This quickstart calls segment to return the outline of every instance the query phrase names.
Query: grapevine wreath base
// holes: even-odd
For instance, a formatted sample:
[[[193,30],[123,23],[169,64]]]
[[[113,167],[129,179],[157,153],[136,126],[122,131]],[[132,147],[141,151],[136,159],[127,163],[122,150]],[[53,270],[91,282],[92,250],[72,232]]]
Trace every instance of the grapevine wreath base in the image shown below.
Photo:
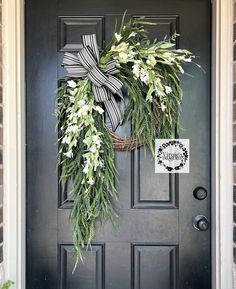
[[[137,139],[139,138],[131,137],[123,137],[115,133],[115,132],[111,130],[109,131],[113,142],[114,150],[119,151],[123,151],[121,152],[127,151],[131,151],[144,145],[146,144],[141,142]],[[156,107],[160,109],[160,105],[156,102],[158,101],[154,99],[153,102],[154,105],[156,105]],[[159,127],[159,120],[157,117],[156,122],[156,128],[158,131]]]

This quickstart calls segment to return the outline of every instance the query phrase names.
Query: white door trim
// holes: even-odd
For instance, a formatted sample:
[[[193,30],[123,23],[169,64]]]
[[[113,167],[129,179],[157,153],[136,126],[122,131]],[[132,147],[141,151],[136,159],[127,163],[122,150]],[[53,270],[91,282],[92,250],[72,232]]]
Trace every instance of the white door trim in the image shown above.
[[[233,268],[233,235],[232,231],[233,225],[233,202],[232,153],[232,111],[233,79],[233,0],[214,0],[213,4],[212,19],[212,82],[212,282],[213,280],[212,288],[223,289],[229,289],[233,288]]]
[[[14,289],[25,289],[25,256],[26,252],[25,245],[25,204],[26,200],[25,191],[25,91],[24,28],[24,0],[3,0],[3,20],[4,82],[4,257],[5,277],[15,281]],[[213,282],[212,289],[233,289],[232,278],[232,153],[232,28],[233,21],[232,12],[232,0],[213,0],[213,9],[212,66],[212,276]]]
[[[5,278],[15,281],[14,288],[21,289],[25,289],[25,233],[26,229],[25,222],[25,204],[26,200],[25,193],[25,73],[24,69],[25,65],[24,52],[24,0],[3,0],[3,72],[3,87],[4,95],[3,99],[4,127],[4,222],[4,262]]]

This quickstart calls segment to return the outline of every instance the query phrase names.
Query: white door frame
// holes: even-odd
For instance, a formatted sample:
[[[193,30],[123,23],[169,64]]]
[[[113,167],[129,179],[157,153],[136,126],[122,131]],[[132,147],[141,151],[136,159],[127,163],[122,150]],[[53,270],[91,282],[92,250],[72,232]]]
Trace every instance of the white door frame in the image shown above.
[[[3,0],[3,31],[4,71],[3,75],[4,85],[4,191],[4,258],[5,278],[15,281],[14,289],[25,289],[25,235],[26,231],[25,220],[25,204],[26,200],[25,193],[25,93],[24,26],[24,0]],[[212,179],[212,285],[213,289],[232,289],[232,250],[233,246],[232,239],[232,82],[232,35],[233,17],[232,0],[213,0],[212,61]]]
[[[233,108],[232,104],[233,88],[233,0],[214,0],[213,4],[212,19],[212,281],[213,279],[212,288],[223,289],[229,289],[233,288],[233,232],[233,191],[232,162],[232,112]]]
[[[25,204],[26,200],[25,193],[25,89],[24,30],[24,0],[2,0],[3,26],[3,80],[4,92],[3,101],[4,119],[3,123],[4,129],[4,206],[4,262],[5,280],[9,279],[15,282],[14,288],[21,289],[25,289],[25,237],[26,233],[25,218]]]

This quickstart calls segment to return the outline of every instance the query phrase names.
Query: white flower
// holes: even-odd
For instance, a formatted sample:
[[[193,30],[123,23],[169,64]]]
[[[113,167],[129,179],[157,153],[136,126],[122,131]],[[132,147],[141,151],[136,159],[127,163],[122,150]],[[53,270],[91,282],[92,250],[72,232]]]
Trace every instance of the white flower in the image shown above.
[[[119,59],[120,57],[121,62],[126,63],[127,63],[128,59],[128,54],[124,52],[120,52],[119,55]]]
[[[129,44],[124,42],[122,42],[117,46],[113,46],[111,47],[111,51],[120,52],[122,52],[127,51]]]
[[[97,135],[93,135],[92,137],[93,141],[97,142],[95,141],[99,140],[99,136]]]
[[[78,126],[76,125],[72,125],[67,128],[67,132],[71,132],[76,133],[74,132],[78,131]]]
[[[76,88],[72,90],[70,90],[70,94],[73,96],[77,93],[78,89]]]
[[[104,161],[102,160],[99,161],[99,166],[103,168],[104,166]]]
[[[90,149],[91,152],[94,153],[98,150],[97,149],[96,146],[93,145]]]
[[[73,96],[69,96],[69,99],[71,103],[74,103],[75,102],[75,98]]]
[[[68,81],[67,82],[68,86],[72,88],[75,88],[76,86],[76,82],[72,80]]]
[[[89,106],[85,104],[85,105],[82,106],[79,110],[77,114],[79,118],[82,114],[82,116],[88,115],[87,114],[89,110]]]
[[[74,157],[73,156],[73,153],[71,149],[70,151],[69,151],[63,154],[67,157],[70,158]]]
[[[101,107],[97,105],[97,107],[96,105],[94,109],[100,114],[103,114],[104,110],[101,108],[103,107]]]
[[[137,33],[135,32],[131,32],[129,36],[128,37],[128,38],[135,37]]]
[[[129,50],[128,56],[129,58],[133,58],[136,54],[136,52],[132,50],[130,52]]]
[[[122,38],[122,36],[120,34],[116,33],[115,32],[115,37],[118,43]]]
[[[143,62],[140,60],[134,60],[134,63],[138,65],[139,65]]]
[[[155,66],[157,62],[154,56],[153,55],[149,55],[147,60],[146,63],[151,66],[154,67]]]
[[[172,56],[172,53],[170,52],[166,52],[162,54],[164,55],[163,56],[168,58]]]
[[[85,100],[81,99],[83,100],[79,100],[78,102],[78,106],[81,107],[85,105]]]
[[[169,60],[167,61],[171,62],[175,61],[175,58],[173,57],[171,57],[167,59]]]
[[[164,112],[166,108],[167,107],[163,104],[161,104],[161,110]]]
[[[170,94],[172,92],[172,88],[169,86],[165,86],[165,90],[166,94]]]
[[[116,47],[117,46],[113,45],[112,44],[111,51],[115,51]]]
[[[101,141],[99,137],[100,136],[94,135],[92,138],[94,143],[97,145],[100,145]]]
[[[85,119],[83,123],[86,128],[88,125],[88,123]]]
[[[140,66],[138,64],[134,64],[132,68],[133,68],[132,71],[136,79],[139,78],[140,74]]]
[[[89,165],[86,165],[83,170],[83,173],[88,174],[88,169],[89,171],[88,166]]]
[[[166,95],[162,90],[157,90],[156,93],[157,96],[162,97]]]
[[[144,68],[141,68],[140,71],[140,78],[143,83],[148,84],[148,75]]]
[[[85,139],[83,141],[84,144],[88,145],[88,141],[89,140]]]
[[[93,185],[94,184],[94,180],[91,178],[89,178],[88,183],[88,184]]]
[[[65,143],[68,144],[70,143],[70,137],[69,136],[65,136],[62,140],[62,143],[65,144]]]

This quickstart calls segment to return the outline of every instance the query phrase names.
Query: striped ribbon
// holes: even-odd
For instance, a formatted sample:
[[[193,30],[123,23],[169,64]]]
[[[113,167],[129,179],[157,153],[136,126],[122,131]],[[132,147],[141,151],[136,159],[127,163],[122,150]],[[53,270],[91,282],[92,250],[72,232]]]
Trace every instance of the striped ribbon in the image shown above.
[[[113,131],[122,123],[124,114],[124,109],[125,105],[121,89],[123,84],[118,78],[113,76],[120,71],[115,67],[116,61],[114,60],[109,61],[104,69],[102,71],[98,66],[100,60],[98,47],[95,33],[91,35],[83,35],[82,38],[83,48],[79,51],[77,55],[71,53],[65,52],[63,60],[62,65],[67,71],[67,76],[77,78],[82,78],[86,76],[90,79],[93,84],[92,89],[94,98],[96,102],[103,102],[109,117]],[[115,94],[119,96],[121,101],[118,103],[114,96]]]

